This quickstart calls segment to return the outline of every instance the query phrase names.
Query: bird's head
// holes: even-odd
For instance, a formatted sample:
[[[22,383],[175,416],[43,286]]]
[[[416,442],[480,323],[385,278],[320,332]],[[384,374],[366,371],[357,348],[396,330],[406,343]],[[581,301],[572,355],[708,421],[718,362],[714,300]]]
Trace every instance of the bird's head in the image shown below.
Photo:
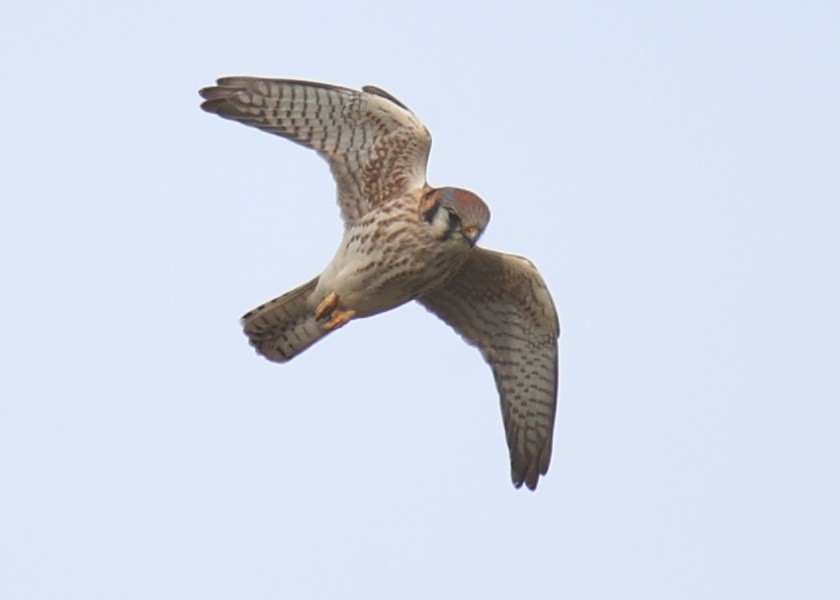
[[[448,241],[459,237],[465,240],[470,246],[474,246],[488,224],[490,217],[490,211],[486,204],[476,195],[466,190],[452,187],[443,188],[430,190],[423,198],[421,202],[421,212],[428,223],[435,231],[438,238],[443,241]]]

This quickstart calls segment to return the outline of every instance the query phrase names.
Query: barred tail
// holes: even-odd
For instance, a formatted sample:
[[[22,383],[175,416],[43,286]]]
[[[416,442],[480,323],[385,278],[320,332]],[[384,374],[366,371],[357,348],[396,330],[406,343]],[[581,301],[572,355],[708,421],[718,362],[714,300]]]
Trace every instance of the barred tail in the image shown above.
[[[251,345],[255,347],[258,353],[275,362],[287,362],[330,332],[323,330],[315,317],[313,308],[309,307],[307,301],[318,283],[318,276],[307,283],[250,311],[242,317],[242,325]]]

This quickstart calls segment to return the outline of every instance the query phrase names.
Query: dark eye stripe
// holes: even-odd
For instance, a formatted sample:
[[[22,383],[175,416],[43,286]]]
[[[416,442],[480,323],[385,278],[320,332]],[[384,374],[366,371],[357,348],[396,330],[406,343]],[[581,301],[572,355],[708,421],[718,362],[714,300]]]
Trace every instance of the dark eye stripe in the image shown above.
[[[425,214],[424,217],[425,221],[431,224],[432,223],[440,208],[440,202],[436,202]]]
[[[451,238],[455,231],[460,225],[461,222],[459,217],[451,210],[447,209],[448,213],[448,226],[447,230],[444,234],[441,239],[447,241]]]

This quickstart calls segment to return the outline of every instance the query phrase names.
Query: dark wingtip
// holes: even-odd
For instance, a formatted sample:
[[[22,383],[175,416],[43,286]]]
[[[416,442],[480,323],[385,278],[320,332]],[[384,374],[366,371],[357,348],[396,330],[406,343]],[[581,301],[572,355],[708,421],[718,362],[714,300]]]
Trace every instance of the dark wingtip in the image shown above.
[[[223,99],[214,98],[206,100],[200,104],[200,108],[208,113],[219,114],[221,109],[225,102],[225,100]]]
[[[511,465],[511,477],[514,487],[518,489],[525,485],[530,491],[536,491],[540,476],[545,476],[548,469],[548,459],[544,456],[540,463],[532,463],[525,465],[521,465],[518,469],[512,460]]]
[[[208,86],[200,89],[198,93],[205,100],[200,104],[200,108],[207,112],[211,113],[218,114],[226,102],[231,90],[222,86],[223,79],[219,79],[216,86]]]
[[[215,85],[207,86],[204,87],[199,90],[199,95],[205,99],[213,99],[226,96],[230,94],[232,90],[243,87],[240,85],[232,85],[233,77],[225,77],[221,78],[218,78]]]
[[[370,85],[366,85],[361,88],[364,92],[382,97],[392,102],[402,108],[410,112],[410,109],[402,102],[392,95],[386,91],[376,86]]]
[[[520,476],[519,477],[514,475],[512,478],[513,484],[516,489],[520,489],[524,482],[525,487],[531,491],[535,491],[537,487],[539,476],[537,475],[530,477],[525,478]]]

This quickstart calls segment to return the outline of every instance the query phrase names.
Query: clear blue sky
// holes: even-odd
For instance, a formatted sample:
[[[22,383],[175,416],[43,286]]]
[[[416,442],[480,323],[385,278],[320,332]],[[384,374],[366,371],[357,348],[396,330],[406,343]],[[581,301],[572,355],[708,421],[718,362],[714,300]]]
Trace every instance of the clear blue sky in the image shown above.
[[[688,598],[832,598],[840,596],[840,538],[838,476],[840,405],[840,6],[835,2],[570,2],[407,5],[391,2],[93,3],[5,4],[0,11],[0,182],[0,304],[6,317],[0,341],[0,595],[4,598]],[[342,228],[326,163],[300,147],[199,111],[198,88],[232,74],[269,75],[384,87],[408,104],[433,132],[430,184],[463,186],[482,195],[494,214],[483,245],[528,256],[541,268],[562,314],[562,390],[552,466],[536,493],[513,490],[493,377],[477,352],[420,308],[411,306],[349,326],[285,366],[255,356],[238,327],[241,313],[315,275],[333,254]]]

